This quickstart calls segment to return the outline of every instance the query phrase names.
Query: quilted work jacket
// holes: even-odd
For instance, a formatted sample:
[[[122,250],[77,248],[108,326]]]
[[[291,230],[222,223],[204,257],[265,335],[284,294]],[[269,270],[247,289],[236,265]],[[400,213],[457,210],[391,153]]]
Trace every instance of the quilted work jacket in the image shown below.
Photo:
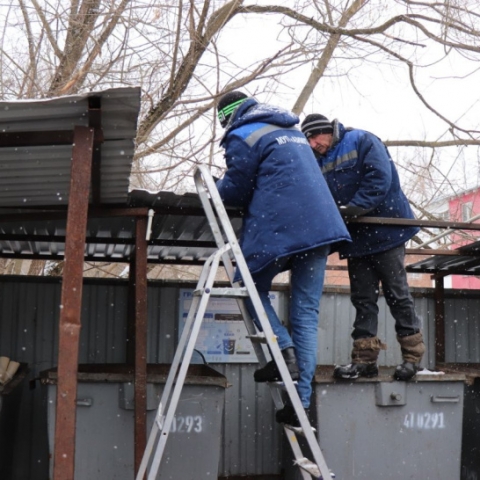
[[[243,228],[240,244],[248,266],[252,273],[259,271],[278,258],[322,246],[350,240],[347,229],[318,166],[314,155],[302,133],[295,126],[299,120],[297,116],[285,110],[262,104],[251,98],[240,105],[232,115],[220,145],[224,147],[227,170],[223,178],[216,183],[224,204],[244,208]]]
[[[377,217],[414,219],[414,215],[409,203],[401,188],[399,177],[394,163],[386,147],[377,136],[363,130],[346,128],[335,119],[333,123],[334,128],[332,145],[325,155],[317,155],[317,159],[331,192],[338,206],[358,207],[359,211],[366,216]],[[418,232],[420,228],[413,226],[404,226],[348,223],[347,218],[347,225],[353,242],[341,245],[339,250],[341,258],[356,257],[379,253],[402,245]]]

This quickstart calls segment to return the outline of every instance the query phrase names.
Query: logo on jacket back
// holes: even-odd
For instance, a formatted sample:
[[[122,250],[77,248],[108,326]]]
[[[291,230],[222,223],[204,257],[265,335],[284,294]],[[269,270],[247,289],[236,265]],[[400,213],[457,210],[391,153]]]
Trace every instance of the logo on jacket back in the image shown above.
[[[289,143],[296,143],[310,145],[305,137],[304,138],[296,136],[292,136],[282,135],[284,136],[277,137],[276,140],[279,145],[281,145]]]

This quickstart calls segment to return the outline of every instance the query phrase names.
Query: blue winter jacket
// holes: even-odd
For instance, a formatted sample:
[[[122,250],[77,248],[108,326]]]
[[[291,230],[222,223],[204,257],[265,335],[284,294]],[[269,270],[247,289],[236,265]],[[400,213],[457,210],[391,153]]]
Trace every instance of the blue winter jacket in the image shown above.
[[[224,147],[227,170],[224,176],[216,185],[225,204],[244,208],[243,228],[240,244],[248,266],[252,273],[258,272],[276,259],[324,245],[350,240],[349,234],[320,171],[314,155],[302,133],[295,126],[299,120],[297,116],[283,109],[258,103],[255,99],[248,99],[237,108],[231,118],[220,144]]]
[[[414,215],[408,201],[401,188],[398,173],[386,147],[379,138],[368,132],[362,130],[346,128],[335,119],[333,123],[334,128],[332,145],[325,155],[317,155],[317,159],[332,194],[338,206],[352,206],[362,208],[364,216],[413,219]],[[339,251],[341,258],[356,257],[379,253],[402,245],[419,231],[419,227],[370,224],[357,224],[346,222],[353,242],[341,245]]]

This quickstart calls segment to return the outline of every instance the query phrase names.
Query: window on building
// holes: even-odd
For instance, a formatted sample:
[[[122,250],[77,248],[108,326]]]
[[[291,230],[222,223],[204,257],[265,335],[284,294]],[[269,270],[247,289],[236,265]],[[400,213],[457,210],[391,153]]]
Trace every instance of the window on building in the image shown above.
[[[467,222],[472,216],[473,204],[472,202],[467,202],[463,204],[462,205],[462,220],[463,222]]]
[[[439,212],[437,215],[439,219],[439,220],[444,221],[448,221],[450,218],[449,211],[448,209],[442,212]]]

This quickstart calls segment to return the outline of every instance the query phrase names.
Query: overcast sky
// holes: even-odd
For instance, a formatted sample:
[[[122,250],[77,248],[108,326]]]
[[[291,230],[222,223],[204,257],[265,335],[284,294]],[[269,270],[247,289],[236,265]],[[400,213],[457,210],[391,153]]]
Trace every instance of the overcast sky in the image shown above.
[[[349,71],[348,77],[322,78],[316,89],[313,97],[306,106],[305,113],[318,112],[330,118],[337,118],[347,125],[372,131],[384,140],[396,140],[417,139],[436,140],[441,138],[448,129],[448,125],[426,109],[413,92],[409,83],[408,72],[405,66],[392,67],[373,63],[359,62],[357,66]],[[425,98],[437,108],[441,114],[458,122],[461,127],[480,130],[480,67],[472,72],[472,65],[456,54],[450,54],[444,61],[419,71],[418,84]],[[279,50],[283,44],[276,39],[279,30],[278,17],[270,16],[267,20],[252,16],[236,16],[222,35],[230,39],[231,48],[229,55],[234,56],[238,63],[246,66]],[[258,100],[291,108],[308,77],[310,66],[291,74],[275,95],[265,91],[257,95]],[[448,149],[441,153],[439,166],[449,171],[452,161],[459,164],[449,174],[465,177],[464,173],[454,171],[468,167],[470,171],[466,176],[470,187],[479,183],[477,147],[470,147],[465,155],[458,156],[457,149]],[[443,54],[439,47],[429,46],[422,50],[424,63],[433,63]]]

